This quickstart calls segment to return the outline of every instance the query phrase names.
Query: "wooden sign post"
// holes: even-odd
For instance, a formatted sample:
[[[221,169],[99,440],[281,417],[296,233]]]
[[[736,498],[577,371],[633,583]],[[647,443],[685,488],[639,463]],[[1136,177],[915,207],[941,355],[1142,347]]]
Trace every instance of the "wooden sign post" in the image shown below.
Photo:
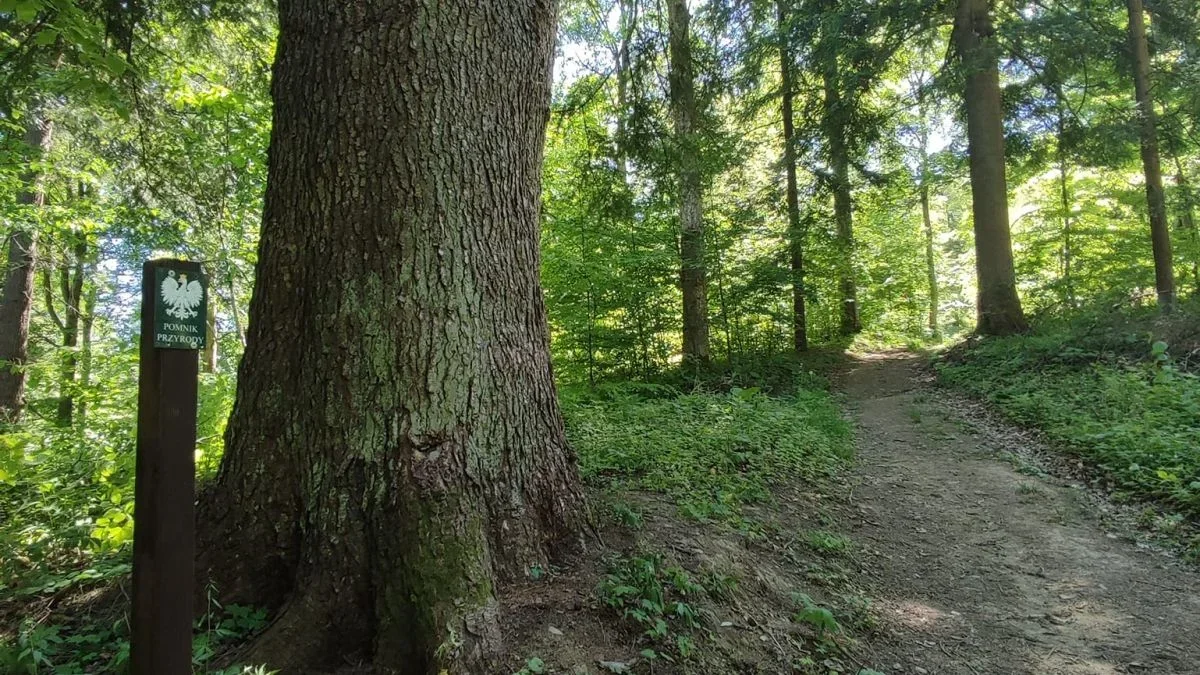
[[[155,260],[144,263],[139,374],[130,666],[133,675],[191,675],[195,535],[194,504],[197,407],[198,352],[205,345],[208,286],[198,263],[176,260]]]

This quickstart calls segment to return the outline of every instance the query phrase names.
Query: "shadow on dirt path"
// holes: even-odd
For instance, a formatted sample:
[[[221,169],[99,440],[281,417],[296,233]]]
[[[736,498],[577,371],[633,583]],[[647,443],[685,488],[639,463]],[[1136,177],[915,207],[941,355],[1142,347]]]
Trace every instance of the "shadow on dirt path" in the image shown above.
[[[1200,673],[1200,574],[1164,554],[1142,549],[1101,529],[1080,489],[1050,479],[1024,475],[996,455],[1004,445],[996,433],[973,433],[971,421],[940,401],[920,358],[906,352],[858,356],[839,383],[859,428],[859,465],[853,501],[852,536],[862,550],[861,562],[882,623],[876,635],[866,641],[874,662],[889,673],[1033,673],[1040,674]]]

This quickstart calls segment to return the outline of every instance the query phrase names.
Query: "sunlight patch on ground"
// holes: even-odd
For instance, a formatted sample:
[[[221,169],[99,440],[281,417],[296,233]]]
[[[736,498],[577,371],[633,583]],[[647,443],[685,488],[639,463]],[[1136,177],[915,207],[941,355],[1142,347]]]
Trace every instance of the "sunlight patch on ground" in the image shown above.
[[[928,631],[932,629],[941,621],[947,617],[948,613],[920,602],[909,600],[895,602],[888,602],[881,605],[881,610],[892,621],[898,624],[914,630]]]
[[[1117,675],[1126,671],[1120,670],[1112,664],[1092,659],[1078,657],[1059,652],[1051,652],[1039,657],[1034,667],[1034,672],[1043,673],[1061,673],[1069,675]]]

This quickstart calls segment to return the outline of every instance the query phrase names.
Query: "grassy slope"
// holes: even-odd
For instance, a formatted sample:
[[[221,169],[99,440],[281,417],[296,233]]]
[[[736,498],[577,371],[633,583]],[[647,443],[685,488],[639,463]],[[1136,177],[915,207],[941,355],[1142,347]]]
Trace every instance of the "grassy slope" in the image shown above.
[[[1042,323],[1031,335],[981,341],[954,349],[935,364],[944,381],[991,401],[1014,421],[1043,430],[1051,441],[1094,466],[1114,487],[1118,495],[1150,500],[1167,508],[1175,522],[1200,520],[1200,379],[1193,372],[1200,333],[1200,318],[1192,307],[1165,321],[1146,311],[1103,312],[1066,322]]]

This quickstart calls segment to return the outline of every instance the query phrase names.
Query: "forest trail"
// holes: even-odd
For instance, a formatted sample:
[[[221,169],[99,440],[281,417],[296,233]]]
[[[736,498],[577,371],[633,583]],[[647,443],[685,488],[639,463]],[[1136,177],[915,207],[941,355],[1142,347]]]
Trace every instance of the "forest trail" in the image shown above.
[[[1094,498],[1066,481],[1024,474],[998,455],[1011,448],[1016,431],[978,423],[946,402],[947,395],[933,388],[919,356],[899,352],[859,356],[839,381],[858,427],[859,451],[850,532],[861,553],[860,562],[883,626],[864,642],[878,668],[890,673],[1034,673],[1039,674],[1200,673],[1200,574],[1164,554],[1139,548],[1133,541],[1105,532],[1095,515]]]

